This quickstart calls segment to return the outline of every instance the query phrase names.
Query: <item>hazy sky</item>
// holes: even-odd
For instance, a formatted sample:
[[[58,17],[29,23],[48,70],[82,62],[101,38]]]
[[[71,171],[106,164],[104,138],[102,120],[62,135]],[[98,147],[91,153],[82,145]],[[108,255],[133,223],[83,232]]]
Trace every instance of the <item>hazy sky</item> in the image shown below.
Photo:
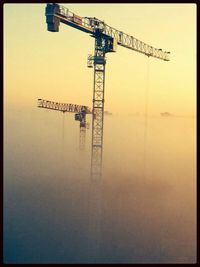
[[[196,4],[62,4],[73,12],[81,16],[91,16],[104,20],[107,24],[125,32],[155,47],[171,52],[171,58],[169,62],[147,57],[141,54],[119,46],[116,53],[107,53],[105,100],[105,109],[115,113],[127,114],[137,112],[144,113],[145,101],[145,93],[147,86],[147,67],[149,63],[149,93],[148,112],[152,115],[167,111],[180,115],[195,115],[196,109]],[[6,108],[18,108],[37,107],[37,98],[41,98],[69,103],[85,104],[92,107],[93,78],[93,69],[87,69],[87,56],[94,52],[94,39],[88,35],[61,23],[59,33],[48,32],[45,20],[45,4],[4,4],[4,102]]]

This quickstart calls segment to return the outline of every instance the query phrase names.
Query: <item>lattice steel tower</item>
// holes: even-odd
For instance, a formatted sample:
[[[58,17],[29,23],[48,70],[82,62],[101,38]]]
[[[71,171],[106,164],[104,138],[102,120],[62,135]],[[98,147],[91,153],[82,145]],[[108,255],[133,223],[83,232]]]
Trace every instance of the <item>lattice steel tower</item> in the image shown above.
[[[117,45],[119,45],[143,54],[149,57],[153,57],[162,60],[169,61],[169,52],[163,51],[160,49],[155,48],[141,41],[134,37],[107,25],[105,22],[96,18],[88,17],[81,17],[73,13],[66,8],[57,4],[48,3],[46,7],[46,20],[48,27],[48,31],[58,32],[60,23],[61,22],[89,34],[95,38],[95,47],[94,56],[88,56],[88,67],[94,67],[94,85],[93,89],[92,132],[91,175],[93,179],[100,179],[102,172],[102,163],[103,141],[103,132],[104,110],[104,99],[105,77],[106,53],[111,52],[115,52]]]
[[[97,178],[101,177],[102,167],[103,140],[104,109],[105,75],[105,71],[106,59],[105,55],[109,50],[109,40],[102,37],[101,32],[98,28],[96,31],[99,31],[99,34],[97,33],[95,41],[95,48],[93,60],[94,66],[94,75],[93,98],[93,105],[92,128],[92,135],[91,168],[91,174],[93,178]]]

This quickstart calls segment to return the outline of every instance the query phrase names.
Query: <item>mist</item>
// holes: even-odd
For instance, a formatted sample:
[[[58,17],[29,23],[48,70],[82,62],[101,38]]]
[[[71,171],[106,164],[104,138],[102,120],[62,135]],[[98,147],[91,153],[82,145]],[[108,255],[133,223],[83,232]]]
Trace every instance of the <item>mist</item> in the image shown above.
[[[79,150],[79,123],[74,120],[74,115],[36,108],[28,109],[5,110],[4,117],[4,263],[183,263],[196,263],[196,124],[194,118],[157,117],[149,118],[146,125],[143,117],[134,117],[118,115],[105,116],[104,123],[103,174],[101,180],[95,183],[90,179],[91,146],[91,116],[87,114],[87,120],[90,124],[90,129],[86,130],[85,150]]]

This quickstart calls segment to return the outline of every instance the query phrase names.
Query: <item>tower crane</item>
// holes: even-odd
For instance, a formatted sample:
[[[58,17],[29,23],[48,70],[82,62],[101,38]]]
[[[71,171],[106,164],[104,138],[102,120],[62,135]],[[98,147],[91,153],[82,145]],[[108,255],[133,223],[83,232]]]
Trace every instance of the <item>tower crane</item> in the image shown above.
[[[161,60],[168,61],[170,52],[163,51],[162,49],[158,49],[141,41],[134,37],[114,28],[109,26],[105,22],[94,17],[81,17],[72,12],[67,8],[56,3],[48,3],[45,10],[47,29],[52,32],[58,32],[60,23],[63,23],[88,34],[95,39],[95,44],[94,55],[88,55],[88,67],[94,67],[93,103],[92,116],[92,140],[91,163],[91,175],[92,179],[98,179],[101,177],[102,169],[103,136],[104,106],[105,73],[106,57],[106,53],[112,52],[116,52],[117,46],[118,45],[143,54],[149,57],[153,57]]]
[[[54,102],[52,101],[42,99],[38,99],[38,107],[48,109],[60,111],[64,113],[67,112],[75,113],[75,120],[80,122],[80,127],[79,144],[80,150],[83,150],[85,147],[85,133],[87,125],[86,120],[86,114],[90,114],[92,113],[89,107],[81,105],[65,103]]]

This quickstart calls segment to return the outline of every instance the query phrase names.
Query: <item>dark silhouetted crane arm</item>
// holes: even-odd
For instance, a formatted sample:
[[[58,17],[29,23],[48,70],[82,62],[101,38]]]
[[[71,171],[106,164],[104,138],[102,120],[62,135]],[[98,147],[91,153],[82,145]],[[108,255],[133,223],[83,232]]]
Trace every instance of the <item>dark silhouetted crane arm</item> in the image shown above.
[[[143,42],[134,37],[107,25],[105,22],[100,20],[96,18],[88,17],[81,17],[72,12],[67,8],[57,4],[49,3],[46,8],[46,21],[48,25],[48,31],[59,32],[59,26],[60,22],[61,22],[84,32],[89,33],[92,37],[96,38],[100,35],[106,39],[110,39],[113,40],[115,48],[118,44],[119,45],[124,47],[141,53],[147,56],[157,58],[162,60],[169,61],[169,56],[170,52],[163,51],[162,49],[158,49]]]

